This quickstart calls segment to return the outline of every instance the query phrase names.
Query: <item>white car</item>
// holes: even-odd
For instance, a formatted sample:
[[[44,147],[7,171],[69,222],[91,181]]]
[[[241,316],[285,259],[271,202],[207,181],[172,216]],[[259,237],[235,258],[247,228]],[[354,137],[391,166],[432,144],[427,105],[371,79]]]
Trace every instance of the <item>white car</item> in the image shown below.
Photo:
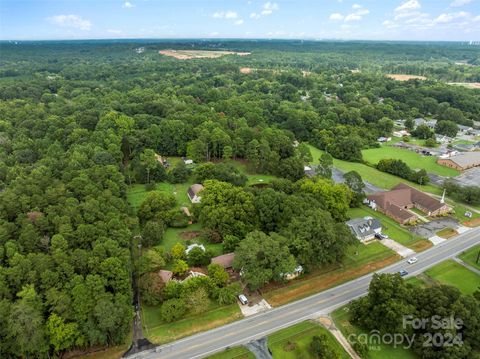
[[[238,298],[242,305],[244,305],[248,304],[248,300],[246,296],[244,294],[240,294],[238,297]]]
[[[415,257],[411,257],[411,258],[407,260],[408,265],[409,264],[413,264],[417,262],[419,260]]]

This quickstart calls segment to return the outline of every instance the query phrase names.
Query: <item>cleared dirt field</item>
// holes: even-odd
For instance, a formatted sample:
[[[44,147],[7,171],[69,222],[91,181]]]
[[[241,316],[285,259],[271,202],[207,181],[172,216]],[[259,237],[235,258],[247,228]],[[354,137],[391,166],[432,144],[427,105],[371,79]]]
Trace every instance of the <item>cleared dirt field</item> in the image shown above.
[[[238,70],[243,74],[248,74],[252,73],[253,69],[249,67],[242,67]]]
[[[448,83],[449,85],[462,86],[471,89],[480,89],[480,83],[478,82],[471,83],[459,82],[451,82],[453,83]]]
[[[406,81],[414,79],[424,80],[428,79],[426,77],[422,76],[415,75],[397,74],[387,74],[386,77],[399,81]]]
[[[198,59],[207,58],[211,59],[220,57],[228,55],[246,56],[251,54],[248,52],[243,52],[221,51],[199,50],[177,50],[167,49],[165,50],[160,50],[159,54],[175,58],[181,60]]]

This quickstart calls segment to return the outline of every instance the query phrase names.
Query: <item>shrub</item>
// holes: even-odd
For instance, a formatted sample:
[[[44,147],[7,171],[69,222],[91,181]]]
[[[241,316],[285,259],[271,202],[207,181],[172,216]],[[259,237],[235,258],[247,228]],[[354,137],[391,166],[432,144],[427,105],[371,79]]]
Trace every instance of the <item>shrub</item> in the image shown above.
[[[183,260],[179,259],[175,261],[172,267],[172,272],[176,275],[183,276],[188,271],[189,267],[187,263]]]
[[[177,321],[183,317],[187,311],[187,307],[183,299],[171,299],[166,301],[162,304],[160,312],[162,320],[169,322]]]

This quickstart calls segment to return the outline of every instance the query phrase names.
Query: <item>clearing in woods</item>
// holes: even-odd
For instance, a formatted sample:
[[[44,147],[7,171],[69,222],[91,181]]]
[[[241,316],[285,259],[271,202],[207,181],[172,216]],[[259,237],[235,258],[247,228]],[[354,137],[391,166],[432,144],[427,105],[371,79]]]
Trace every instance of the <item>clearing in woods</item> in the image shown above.
[[[424,80],[428,79],[426,77],[422,76],[415,75],[397,74],[387,74],[386,77],[399,81],[406,81],[414,79]]]
[[[180,60],[196,59],[207,58],[216,58],[227,55],[232,55],[245,56],[250,55],[250,52],[234,52],[230,51],[196,50],[177,50],[168,49],[164,50],[160,50],[159,53],[163,55],[173,57]]]

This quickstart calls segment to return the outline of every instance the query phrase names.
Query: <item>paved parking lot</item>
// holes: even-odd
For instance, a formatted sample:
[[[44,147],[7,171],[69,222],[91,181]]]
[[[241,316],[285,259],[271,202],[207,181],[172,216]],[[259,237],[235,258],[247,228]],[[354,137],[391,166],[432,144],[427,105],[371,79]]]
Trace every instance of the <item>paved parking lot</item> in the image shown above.
[[[458,223],[455,219],[448,217],[444,217],[446,218],[441,218],[433,220],[427,223],[423,223],[413,227],[410,230],[419,236],[426,238],[430,238],[435,236],[437,232],[445,228],[449,228],[456,229],[459,227]]]
[[[480,183],[480,167],[474,167],[476,168],[472,168],[465,171],[461,174],[460,175],[453,178],[454,182],[464,186],[478,186]]]

